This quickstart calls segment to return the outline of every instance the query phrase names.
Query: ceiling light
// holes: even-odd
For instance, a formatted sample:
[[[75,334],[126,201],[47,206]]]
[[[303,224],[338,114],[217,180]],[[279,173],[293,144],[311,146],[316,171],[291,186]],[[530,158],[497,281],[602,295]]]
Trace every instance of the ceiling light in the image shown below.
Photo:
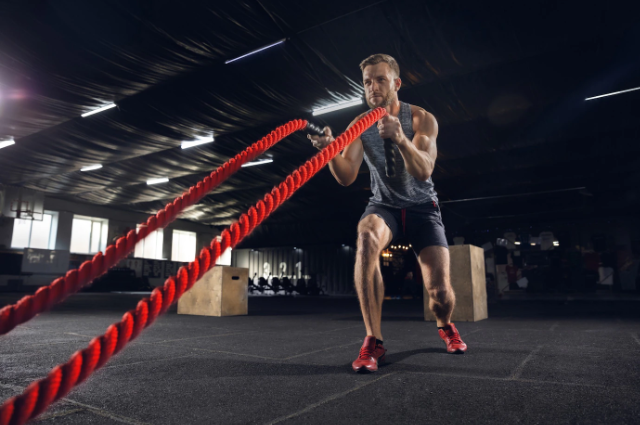
[[[620,91],[610,93],[592,97],[586,98],[585,101],[596,99],[604,97],[616,95],[630,92],[638,90],[640,90],[640,87],[635,87],[637,88],[628,89]]]
[[[521,245],[521,242],[514,242],[515,245]]]
[[[230,63],[246,57],[259,52],[267,49],[280,44],[284,42],[287,39],[283,39],[281,40],[280,40],[275,43],[265,46],[233,59],[225,61],[225,65]]]
[[[258,165],[260,165],[273,162],[273,159],[262,159],[264,160],[260,160],[243,164],[242,167],[248,167]]]
[[[206,137],[201,137],[193,141],[183,141],[181,144],[181,149],[185,149],[200,145],[210,143],[214,141],[214,137],[213,136],[210,136]]]
[[[85,117],[87,117],[91,115],[96,114],[103,111],[110,109],[116,106],[116,104],[115,103],[111,103],[104,106],[89,112],[85,113],[80,116]]]
[[[0,149],[16,144],[12,136],[10,138],[6,140],[0,141]]]
[[[535,246],[536,244],[535,243],[531,243],[531,246]]]
[[[313,110],[312,115],[315,116],[320,115],[338,110],[346,108],[353,106],[362,105],[362,98],[357,98],[359,99],[354,99],[337,103],[335,104]]]
[[[151,179],[147,181],[147,185],[151,185],[155,184],[164,183],[169,181],[169,178],[165,177],[161,178]]]
[[[100,164],[96,164],[94,165],[93,165],[82,168],[81,169],[80,171],[84,171],[83,172],[87,171],[91,171],[96,170],[102,168],[102,165]]]

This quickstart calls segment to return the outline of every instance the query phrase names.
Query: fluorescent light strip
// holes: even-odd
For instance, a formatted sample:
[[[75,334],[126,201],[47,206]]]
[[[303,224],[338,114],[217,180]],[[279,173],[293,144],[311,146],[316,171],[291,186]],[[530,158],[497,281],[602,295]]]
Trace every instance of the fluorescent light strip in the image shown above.
[[[586,98],[585,101],[587,101],[604,97],[616,95],[630,92],[640,90],[640,86],[635,88],[629,89],[610,93],[592,97]]]
[[[198,139],[194,141],[184,141],[180,144],[182,149],[187,149],[196,146],[213,142],[215,138],[211,137],[204,137]]]
[[[256,50],[250,52],[246,54],[230,60],[225,61],[225,65],[233,62],[251,55],[267,49],[280,44],[283,43],[287,39],[282,39],[277,42],[263,47]]]
[[[96,164],[94,165],[93,165],[82,168],[81,169],[80,171],[84,171],[83,172],[96,170],[102,168],[102,165],[100,164]]]
[[[162,178],[151,179],[147,181],[147,185],[151,185],[168,182],[170,178],[164,177]]]
[[[362,99],[353,99],[348,101],[340,102],[336,104],[321,108],[313,110],[312,116],[320,115],[338,110],[346,108],[353,106],[362,105]]]
[[[262,159],[264,160],[260,160],[243,164],[242,167],[248,167],[258,165],[260,165],[273,162],[273,159]]]
[[[0,141],[0,149],[16,144],[12,136],[10,139],[2,141]]]
[[[115,103],[111,103],[102,107],[89,112],[85,113],[80,116],[84,117],[87,117],[112,108],[116,106],[116,104]]]

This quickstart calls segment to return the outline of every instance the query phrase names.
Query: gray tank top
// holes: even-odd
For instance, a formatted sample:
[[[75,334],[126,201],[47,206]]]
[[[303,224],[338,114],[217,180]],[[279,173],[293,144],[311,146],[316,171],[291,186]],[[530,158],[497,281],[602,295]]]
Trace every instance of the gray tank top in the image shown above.
[[[373,195],[370,199],[371,203],[397,208],[405,208],[438,200],[431,177],[426,181],[420,181],[407,172],[404,161],[397,146],[393,145],[396,152],[396,176],[392,178],[386,177],[385,166],[384,143],[375,124],[361,135],[364,151],[364,158],[370,170],[371,182],[371,188]],[[400,102],[400,112],[398,117],[401,123],[403,131],[408,139],[412,140],[414,136],[411,108],[409,104]]]

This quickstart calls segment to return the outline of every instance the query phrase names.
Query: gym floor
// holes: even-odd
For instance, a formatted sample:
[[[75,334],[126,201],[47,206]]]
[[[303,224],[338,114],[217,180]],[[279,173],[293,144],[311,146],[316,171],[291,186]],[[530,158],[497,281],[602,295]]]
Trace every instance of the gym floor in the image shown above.
[[[376,374],[357,375],[350,368],[365,335],[356,298],[250,297],[249,316],[220,318],[177,315],[175,307],[88,380],[33,422],[45,424],[358,424],[459,423],[630,424],[640,421],[640,309],[637,301],[506,301],[490,305],[490,319],[474,323],[456,323],[469,349],[465,355],[447,355],[433,323],[423,322],[421,300],[385,300],[383,323],[387,362]],[[143,295],[117,294],[78,294],[55,309],[0,337],[0,396],[4,400],[22,391],[30,382],[46,375],[52,367],[67,360],[74,351],[81,349],[137,303]],[[19,295],[0,295],[0,306],[18,299]]]

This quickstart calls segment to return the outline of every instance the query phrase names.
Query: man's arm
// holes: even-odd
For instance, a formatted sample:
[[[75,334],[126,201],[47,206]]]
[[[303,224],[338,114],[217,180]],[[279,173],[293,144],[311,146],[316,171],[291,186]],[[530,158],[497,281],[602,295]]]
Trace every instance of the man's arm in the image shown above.
[[[424,181],[428,180],[434,171],[437,154],[437,149],[436,140],[438,132],[438,125],[434,116],[420,108],[416,108],[413,114],[413,120],[414,136],[412,142],[403,133],[401,138],[395,141],[405,162],[405,165],[408,173],[420,181]]]
[[[332,174],[339,183],[344,186],[350,186],[356,179],[363,160],[363,156],[364,152],[361,139],[357,138],[340,153],[329,162],[329,168]],[[325,136],[309,136],[314,146],[321,150],[334,140],[329,127],[325,127]],[[348,128],[352,126],[361,118],[366,114],[362,114],[352,121]]]

